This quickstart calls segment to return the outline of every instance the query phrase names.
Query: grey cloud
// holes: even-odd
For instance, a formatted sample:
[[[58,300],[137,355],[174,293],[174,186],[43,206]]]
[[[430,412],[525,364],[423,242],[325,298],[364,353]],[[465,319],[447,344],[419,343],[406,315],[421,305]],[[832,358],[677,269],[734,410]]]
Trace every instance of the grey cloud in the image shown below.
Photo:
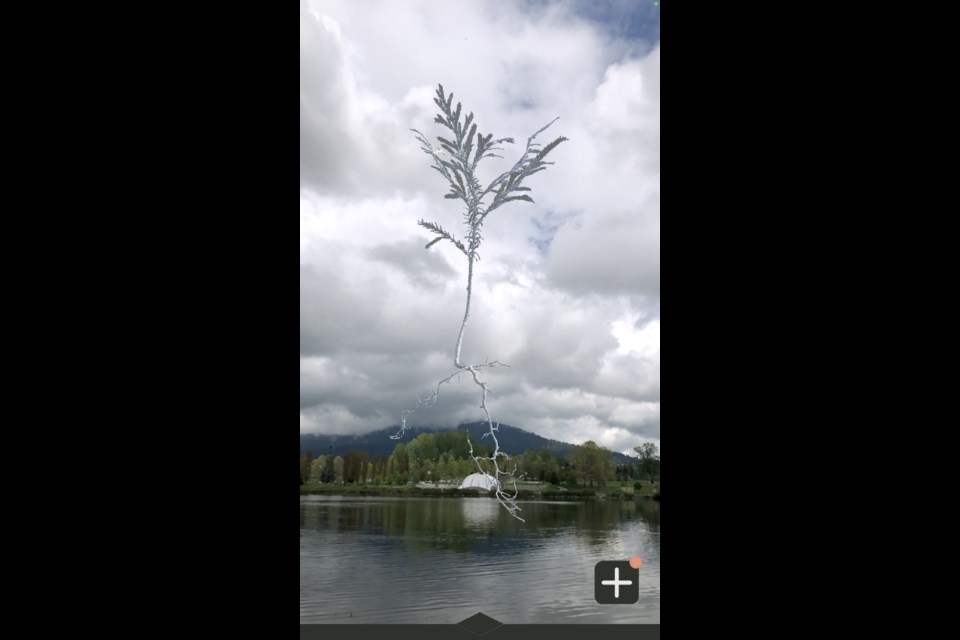
[[[458,206],[441,198],[446,189],[408,130],[414,126],[431,137],[441,133],[433,121],[432,91],[438,80],[474,113],[483,130],[518,139],[500,159],[480,168],[494,176],[517,160],[525,137],[559,114],[562,119],[544,134],[571,138],[555,152],[557,165],[531,181],[536,206],[517,202],[494,215],[486,226],[463,356],[469,361],[502,360],[512,368],[491,370],[485,377],[496,392],[489,404],[497,419],[568,443],[592,439],[618,450],[631,449],[642,438],[659,439],[659,353],[619,355],[610,324],[640,315],[637,329],[659,316],[659,49],[646,60],[623,58],[625,49],[568,11],[555,11],[541,20],[517,15],[513,7],[494,20],[475,2],[463,8],[426,2],[376,4],[385,21],[372,22],[356,2],[325,0],[314,5],[337,22],[324,22],[301,6],[301,191],[321,204],[301,209],[301,428],[353,434],[399,423],[399,415],[452,371],[453,351],[464,309],[463,257],[444,244],[423,250],[430,236],[415,226],[419,216],[462,235]],[[467,379],[443,387],[439,404],[412,417],[412,425],[449,425],[482,419],[476,387]],[[475,23],[468,43],[449,27],[467,19]]]
[[[432,303],[414,304],[398,300],[385,275],[355,272],[345,264],[338,268],[332,265],[300,265],[300,356],[344,354],[348,353],[374,353],[389,356],[405,355],[417,357],[453,343],[459,323],[458,317],[463,311]]]
[[[599,373],[605,353],[617,348],[617,342],[609,332],[605,319],[597,315],[576,314],[578,317],[569,318],[562,315],[543,317],[526,325],[531,328],[525,347],[514,358],[517,367],[534,385],[556,388],[578,387]]]
[[[301,4],[300,21],[300,187],[310,186],[320,189],[334,189],[350,183],[351,152],[352,146],[347,132],[349,85],[344,70],[344,59],[342,51],[333,34]]]
[[[429,251],[425,249],[425,242],[415,238],[407,241],[381,245],[368,249],[366,253],[371,260],[382,263],[405,275],[411,283],[421,288],[433,289],[442,288],[457,274],[444,257],[442,253],[435,248]]]
[[[566,224],[557,232],[544,266],[547,281],[550,285],[579,295],[600,294],[641,296],[660,300],[660,223],[659,196],[633,212],[593,219],[585,217],[584,224]]]
[[[381,308],[376,301],[346,288],[339,272],[329,265],[300,265],[300,355],[327,355],[339,353],[343,348],[373,333],[378,324]]]

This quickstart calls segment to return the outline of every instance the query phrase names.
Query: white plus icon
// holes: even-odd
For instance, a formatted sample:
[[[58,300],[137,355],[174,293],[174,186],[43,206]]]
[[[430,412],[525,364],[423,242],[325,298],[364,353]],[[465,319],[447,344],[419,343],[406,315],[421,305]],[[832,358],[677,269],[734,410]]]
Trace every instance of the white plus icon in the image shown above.
[[[621,585],[632,585],[632,581],[624,580],[626,581],[620,581],[619,576],[619,566],[615,570],[615,576],[614,580],[604,580],[601,584],[605,586],[615,586],[615,598],[619,600],[619,590]]]

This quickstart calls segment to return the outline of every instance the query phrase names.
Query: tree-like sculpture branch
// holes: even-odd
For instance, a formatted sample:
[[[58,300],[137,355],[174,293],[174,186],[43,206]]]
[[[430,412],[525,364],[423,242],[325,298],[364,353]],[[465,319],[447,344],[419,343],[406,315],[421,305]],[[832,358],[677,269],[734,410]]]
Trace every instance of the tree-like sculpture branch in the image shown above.
[[[437,236],[426,245],[426,249],[442,241],[448,241],[467,258],[468,265],[466,306],[455,349],[455,371],[438,383],[436,389],[427,397],[421,398],[416,408],[401,412],[401,430],[390,438],[401,439],[407,428],[406,423],[409,415],[420,409],[433,406],[438,401],[441,386],[467,372],[481,391],[481,406],[490,430],[482,437],[490,437],[495,445],[490,456],[477,456],[470,441],[470,453],[480,472],[491,480],[498,500],[514,517],[522,521],[518,513],[515,467],[509,471],[505,467],[511,458],[501,450],[497,436],[499,421],[495,422],[487,405],[487,396],[493,392],[480,376],[482,369],[506,365],[495,360],[477,364],[467,364],[462,361],[463,340],[470,314],[475,263],[480,261],[478,250],[482,241],[481,229],[486,218],[492,211],[512,201],[535,202],[527,193],[531,189],[523,185],[525,179],[554,163],[543,160],[550,152],[567,138],[559,137],[543,147],[535,141],[536,137],[551,125],[555,119],[529,137],[523,154],[510,170],[501,174],[484,189],[476,177],[476,168],[483,158],[503,158],[495,152],[502,151],[501,143],[515,143],[512,138],[493,139],[492,133],[484,136],[478,132],[472,112],[461,122],[461,103],[452,108],[453,94],[445,95],[443,87],[439,84],[434,101],[441,111],[434,121],[450,130],[453,139],[437,137],[440,146],[435,146],[419,131],[413,130],[424,151],[434,160],[433,166],[449,183],[450,191],[443,197],[464,202],[464,223],[468,228],[464,243],[436,223],[419,220],[418,224]],[[510,477],[513,482],[513,494],[505,492],[501,477]],[[493,195],[488,207],[484,203],[484,199]]]

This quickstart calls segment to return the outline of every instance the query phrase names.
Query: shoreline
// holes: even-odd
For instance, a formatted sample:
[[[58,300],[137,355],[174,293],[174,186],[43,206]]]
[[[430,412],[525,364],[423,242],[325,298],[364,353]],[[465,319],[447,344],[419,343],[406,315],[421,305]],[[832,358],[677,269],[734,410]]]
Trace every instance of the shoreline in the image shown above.
[[[462,490],[451,488],[392,487],[351,488],[337,487],[310,487],[300,486],[300,496],[379,497],[421,497],[466,498],[488,497],[495,500],[493,495],[486,495],[476,490]],[[581,490],[564,490],[552,489],[536,491],[532,490],[518,490],[517,500],[545,499],[550,500],[603,500],[660,501],[659,485],[655,491],[634,493],[611,491]]]

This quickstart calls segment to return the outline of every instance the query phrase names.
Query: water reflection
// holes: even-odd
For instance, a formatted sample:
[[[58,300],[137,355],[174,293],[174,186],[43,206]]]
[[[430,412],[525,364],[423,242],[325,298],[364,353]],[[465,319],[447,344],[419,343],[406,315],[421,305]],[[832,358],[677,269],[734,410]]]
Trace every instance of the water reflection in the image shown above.
[[[478,529],[490,529],[496,526],[499,512],[502,508],[498,501],[482,498],[470,498],[460,500],[462,510],[464,526],[467,528]]]
[[[398,537],[421,537],[425,534],[431,534],[439,539],[448,539],[450,534],[462,535],[468,532],[494,530],[505,537],[523,539],[531,530],[544,537],[549,537],[572,528],[589,543],[602,545],[621,523],[641,520],[647,524],[651,532],[659,534],[659,503],[624,501],[548,502],[527,502],[523,504],[525,524],[509,516],[495,499],[479,498],[444,499],[426,498],[411,498],[331,499],[320,496],[301,499],[300,518],[301,529],[306,529]]]
[[[659,622],[659,503],[623,501],[555,502],[523,502],[524,524],[511,517],[494,498],[347,498],[311,497],[300,499],[301,544],[301,622],[430,623],[458,622],[480,610],[507,623],[570,621],[595,623],[608,621]],[[592,570],[597,561],[628,558],[636,553],[645,559],[641,574],[641,603],[636,607],[601,607],[593,601]],[[358,580],[364,575],[377,576],[371,585]]]

